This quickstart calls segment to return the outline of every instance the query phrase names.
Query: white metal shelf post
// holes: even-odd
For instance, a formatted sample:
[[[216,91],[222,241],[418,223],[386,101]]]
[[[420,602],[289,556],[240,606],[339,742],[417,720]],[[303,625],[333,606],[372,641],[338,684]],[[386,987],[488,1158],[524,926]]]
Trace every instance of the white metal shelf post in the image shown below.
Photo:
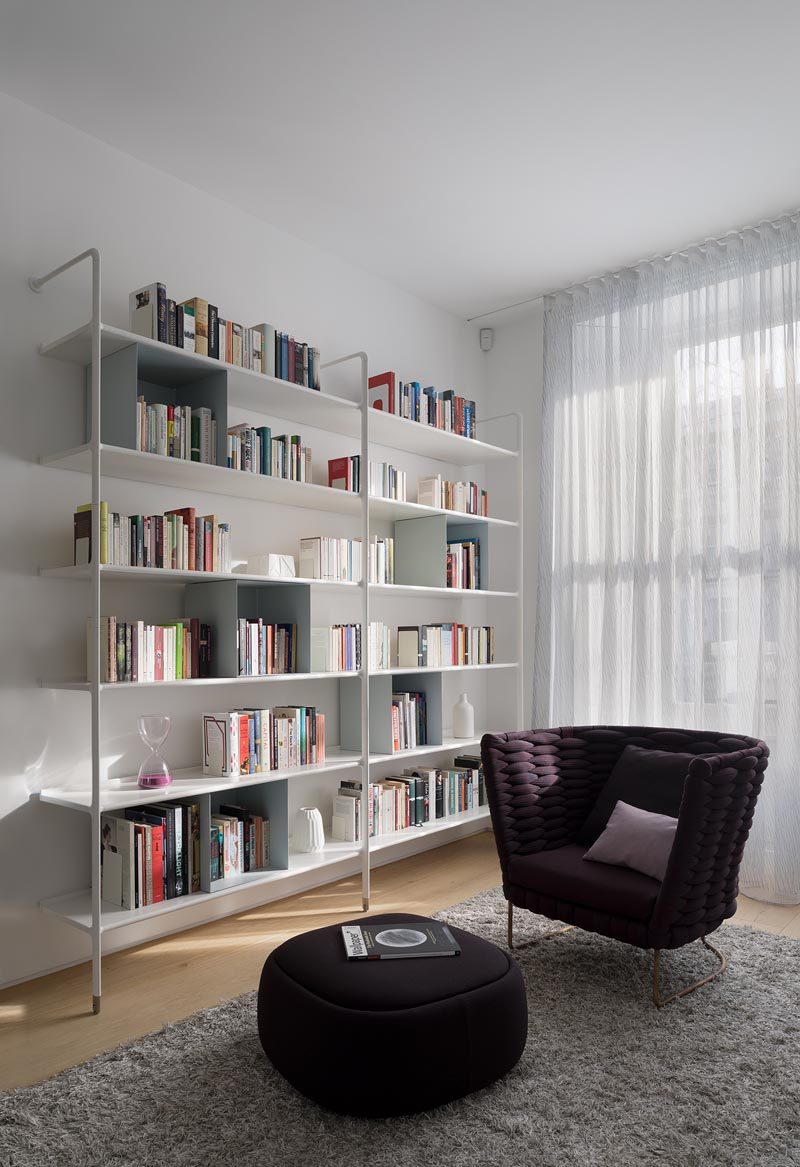
[[[369,648],[370,602],[369,556],[370,538],[369,447],[370,435],[369,382],[368,358],[366,352],[359,352],[322,364],[324,369],[355,360],[359,360],[361,369],[360,484],[362,532],[362,578],[360,583],[362,600],[361,666],[360,673],[361,699],[361,791],[360,802],[362,881],[362,910],[368,912],[370,904],[370,865],[368,799],[370,775],[370,655]]]
[[[92,990],[93,1014],[100,1013],[102,958],[101,906],[100,755],[101,652],[100,647],[101,582],[100,563],[101,432],[101,257],[98,249],[90,248],[42,276],[29,278],[29,286],[37,293],[52,279],[87,259],[91,259],[92,273],[90,409],[91,429],[90,439],[91,461],[91,526],[92,548],[90,573],[91,623],[91,654],[92,674],[90,678],[91,718],[92,798],[91,810]]]

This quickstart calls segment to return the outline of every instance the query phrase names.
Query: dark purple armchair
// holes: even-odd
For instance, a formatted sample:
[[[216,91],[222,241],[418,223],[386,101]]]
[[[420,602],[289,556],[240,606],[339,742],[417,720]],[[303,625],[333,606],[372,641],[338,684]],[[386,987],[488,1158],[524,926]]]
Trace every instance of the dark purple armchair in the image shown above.
[[[485,735],[480,745],[493,829],[503,876],[503,890],[508,903],[508,946],[513,947],[513,906],[654,951],[653,998],[659,1007],[723,973],[728,962],[705,938],[736,912],[739,867],[770,751],[762,740],[716,732],[635,727],[587,726]],[[663,882],[627,868],[583,861],[586,847],[573,841],[624,748],[630,745],[699,755],[688,766],[674,843]],[[668,996],[660,995],[660,950],[679,947],[699,938],[720,960],[715,972]]]

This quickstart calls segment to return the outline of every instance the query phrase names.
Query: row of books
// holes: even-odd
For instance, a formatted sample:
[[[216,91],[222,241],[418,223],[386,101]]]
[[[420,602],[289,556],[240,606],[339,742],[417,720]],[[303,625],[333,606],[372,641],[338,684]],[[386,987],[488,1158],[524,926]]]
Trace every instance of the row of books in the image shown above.
[[[442,474],[418,479],[417,502],[422,505],[480,516],[488,516],[488,492],[480,488],[477,483],[469,481],[451,481],[443,479]]]
[[[133,333],[260,373],[277,377],[319,391],[320,355],[316,348],[264,323],[250,328],[220,317],[217,306],[197,296],[180,303],[169,299],[164,283],[155,283],[131,292],[129,299],[130,329]]]
[[[100,681],[106,683],[141,683],[203,678],[211,676],[211,627],[195,618],[185,619],[163,624],[149,624],[142,621],[125,622],[114,616],[105,616],[100,620]],[[92,624],[90,617],[87,630],[87,677],[93,677]]]
[[[363,570],[362,561],[362,540],[322,536],[300,539],[299,562],[299,574],[301,578],[361,582]],[[371,539],[369,545],[369,582],[384,584],[394,583],[394,538],[376,536]]]
[[[106,502],[100,501],[100,563],[109,565],[164,568],[180,570],[231,572],[231,532],[229,523],[218,521],[215,515],[198,516],[194,507],[179,508],[160,515],[125,515],[110,511]],[[86,565],[92,562],[92,520],[91,503],[78,506],[74,514],[74,565]]]
[[[243,709],[202,715],[203,774],[221,777],[236,777],[321,764],[325,761],[325,716],[314,707],[300,706],[283,706],[263,709]]]
[[[477,590],[481,588],[480,542],[479,538],[467,538],[461,540],[448,542],[446,556],[446,585],[451,588]]]
[[[237,640],[239,676],[262,676],[280,673],[293,673],[297,671],[297,625],[290,623],[267,623],[260,618],[240,618],[237,623]]]
[[[459,623],[443,623],[418,626],[405,626],[398,628],[397,643],[397,667],[446,667],[494,663],[494,626],[469,626]]]
[[[361,624],[337,624],[332,626],[311,628],[311,670],[315,672],[336,672],[359,671],[362,666]],[[377,621],[369,624],[369,670],[383,670],[390,668],[390,629],[385,623]]]
[[[160,403],[148,403],[141,394],[137,399],[137,451],[210,464],[216,464],[217,423],[210,408]]]
[[[425,692],[398,692],[392,694],[392,708],[391,713],[393,752],[403,751],[427,744],[427,708]]]
[[[165,802],[101,815],[101,893],[103,900],[118,908],[135,909],[201,891],[200,844],[200,805]]]
[[[253,813],[247,808],[234,804],[222,804],[218,813],[210,815],[210,882],[269,868],[270,842],[270,828],[269,819]]]
[[[475,402],[456,395],[452,390],[440,392],[433,386],[422,387],[419,381],[401,383],[394,372],[386,372],[369,378],[369,394],[370,404],[373,408],[436,428],[474,439],[476,435],[476,409]]]
[[[402,501],[407,501],[407,473],[398,469],[387,463],[370,461],[369,466],[369,475],[368,490],[370,496]],[[328,485],[333,488],[357,493],[361,491],[360,454],[330,459],[328,463]]]
[[[410,827],[417,827],[486,805],[485,787],[478,757],[455,759],[451,769],[405,769],[402,775],[391,776],[369,783],[367,794],[368,830],[370,837],[385,836]],[[332,826],[332,839],[348,842],[359,842],[362,837],[360,783],[356,780],[344,780],[340,784],[334,803]]]
[[[227,429],[227,466],[231,469],[277,477],[294,481],[309,482],[313,481],[312,466],[312,449],[303,445],[300,435],[285,435],[273,436],[270,426],[253,427],[245,422]]]

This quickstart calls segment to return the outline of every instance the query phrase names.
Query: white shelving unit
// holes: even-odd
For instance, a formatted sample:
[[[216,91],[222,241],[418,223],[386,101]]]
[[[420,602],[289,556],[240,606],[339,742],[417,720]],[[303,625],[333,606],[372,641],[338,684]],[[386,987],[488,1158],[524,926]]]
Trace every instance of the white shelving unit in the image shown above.
[[[94,677],[101,676],[99,625],[107,588],[139,588],[144,599],[187,592],[197,583],[223,589],[239,585],[301,589],[309,613],[317,602],[354,604],[363,627],[377,614],[388,623],[432,623],[442,619],[495,624],[498,658],[493,664],[335,673],[310,671],[261,677],[223,676],[144,685],[68,677],[41,680],[44,688],[90,695],[91,762],[85,786],[45,786],[33,797],[40,802],[91,817],[90,887],[42,901],[42,908],[91,936],[94,1011],[100,1008],[103,935],[165,917],[160,934],[360,872],[364,910],[369,906],[371,868],[487,828],[488,808],[482,807],[358,843],[327,842],[321,854],[295,854],[290,847],[290,793],[303,784],[334,791],[342,775],[361,775],[363,823],[367,821],[366,793],[370,779],[407,766],[445,764],[449,753],[479,748],[480,733],[468,741],[447,735],[447,704],[462,673],[465,685],[481,686],[480,731],[497,731],[523,725],[520,651],[522,640],[522,435],[519,415],[482,421],[480,433],[503,441],[471,440],[368,408],[368,360],[362,352],[329,364],[326,369],[354,362],[358,372],[358,400],[305,388],[134,335],[103,322],[101,315],[101,259],[93,248],[30,284],[35,291],[63,272],[87,259],[92,265],[92,321],[39,349],[44,356],[86,369],[88,441],[41,457],[40,464],[91,478],[92,547],[100,546],[100,501],[109,482],[132,482],[195,494],[213,494],[264,506],[327,514],[325,533],[338,534],[336,520],[356,526],[363,543],[400,523],[408,535],[407,519],[432,524],[437,538],[480,537],[485,590],[449,589],[429,579],[385,584],[335,582],[312,579],[276,580],[264,576],[102,565],[95,561],[87,567],[43,565],[41,577],[86,587],[95,631],[90,647]],[[489,498],[501,497],[505,516],[482,517],[340,491],[315,483],[300,483],[140,452],[119,443],[119,424],[109,424],[104,413],[104,362],[133,360],[137,379],[175,388],[224,374],[228,410],[281,418],[359,443],[362,467],[373,457],[401,462],[393,452],[447,467],[470,467],[477,475],[499,475],[504,486]],[[110,694],[157,689],[166,695],[200,689],[192,715],[198,724],[211,699],[205,693],[232,688],[212,700],[218,708],[247,702],[266,684],[264,705],[276,685],[303,701],[303,684],[323,685],[328,705],[340,715],[340,739],[355,749],[329,743],[324,764],[230,780],[206,777],[196,765],[174,770],[172,787],[158,792],[139,790],[134,777],[111,778],[103,754],[103,723]],[[133,910],[119,910],[101,900],[101,814],[157,801],[232,797],[256,798],[267,809],[278,855],[276,867],[215,882],[210,889]],[[382,701],[393,677],[418,679],[437,703],[432,743],[399,753],[376,752],[386,739],[369,728],[383,713],[370,700]]]

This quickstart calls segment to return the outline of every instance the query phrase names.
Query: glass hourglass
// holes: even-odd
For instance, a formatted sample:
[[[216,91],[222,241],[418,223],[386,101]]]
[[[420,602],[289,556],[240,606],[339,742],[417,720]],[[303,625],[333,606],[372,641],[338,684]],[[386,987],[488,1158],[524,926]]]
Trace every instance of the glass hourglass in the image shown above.
[[[141,739],[148,748],[148,752],[141,764],[138,775],[138,787],[149,789],[168,786],[172,780],[169,769],[160,752],[170,730],[170,718],[165,715],[145,715],[138,718],[138,729]]]

